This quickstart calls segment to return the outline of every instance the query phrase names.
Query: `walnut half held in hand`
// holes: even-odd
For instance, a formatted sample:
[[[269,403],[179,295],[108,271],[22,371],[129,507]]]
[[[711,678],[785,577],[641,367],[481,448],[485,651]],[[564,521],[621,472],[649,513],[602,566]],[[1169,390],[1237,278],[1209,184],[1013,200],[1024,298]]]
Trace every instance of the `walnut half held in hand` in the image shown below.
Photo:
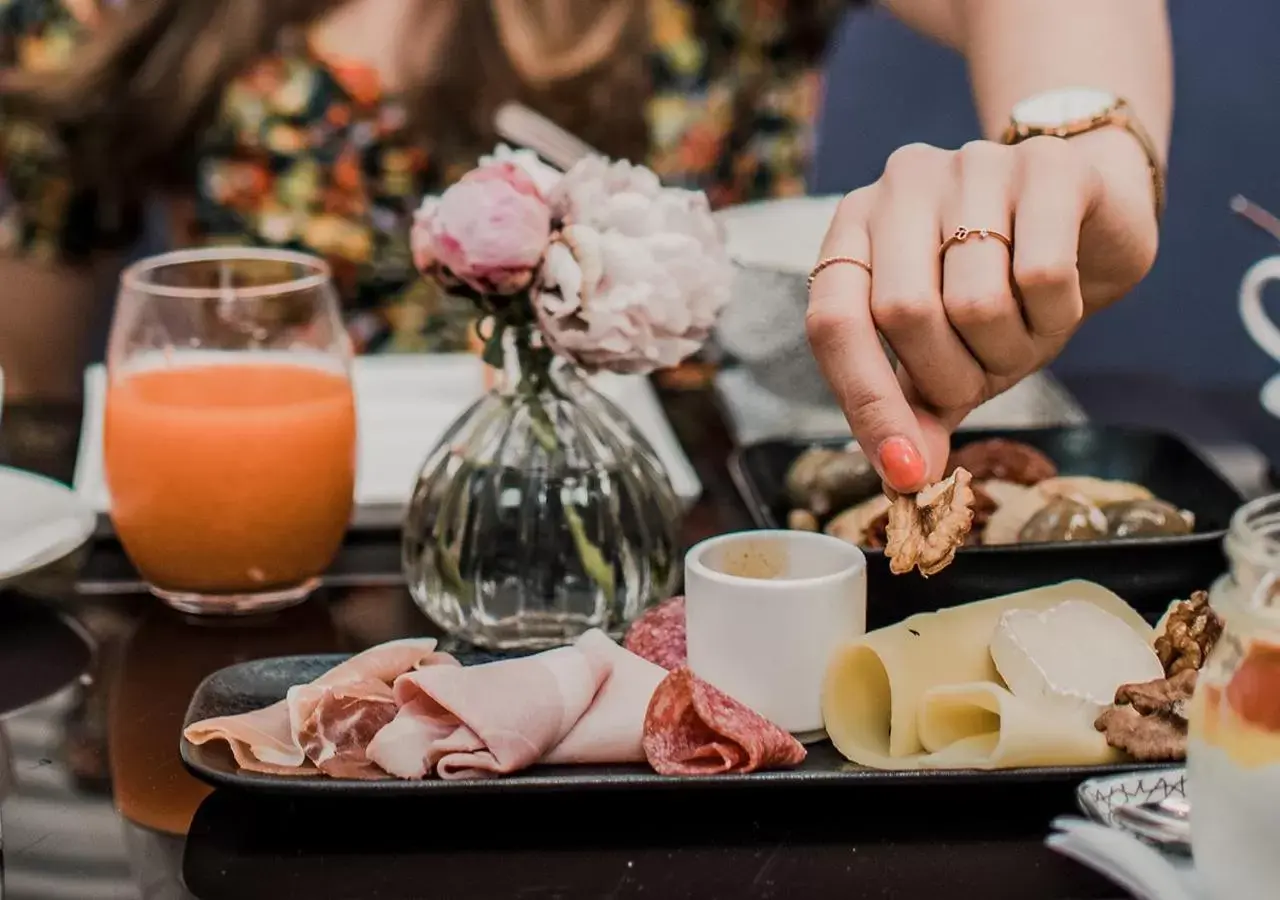
[[[972,526],[975,495],[971,485],[972,476],[965,468],[956,468],[948,478],[913,495],[901,495],[894,500],[888,514],[886,555],[890,561],[890,570],[895,574],[903,574],[916,567],[924,578],[938,573],[951,563],[958,548],[963,545]]]

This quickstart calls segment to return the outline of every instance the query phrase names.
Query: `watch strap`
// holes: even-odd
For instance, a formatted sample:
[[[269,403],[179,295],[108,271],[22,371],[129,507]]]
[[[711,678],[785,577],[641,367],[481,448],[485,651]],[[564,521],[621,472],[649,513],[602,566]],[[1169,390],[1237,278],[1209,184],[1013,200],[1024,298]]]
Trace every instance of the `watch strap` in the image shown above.
[[[1115,107],[1111,116],[1112,124],[1121,126],[1130,133],[1138,142],[1147,158],[1152,179],[1157,220],[1162,217],[1167,203],[1167,177],[1155,143],[1127,102],[1121,99]]]
[[[1147,160],[1152,179],[1155,207],[1157,218],[1162,217],[1167,201],[1166,186],[1166,174],[1154,141],[1133,112],[1127,101],[1119,99],[1112,107],[1090,120],[1068,123],[1057,126],[1034,127],[1011,121],[1001,138],[1001,143],[1013,145],[1037,136],[1048,136],[1066,139],[1082,134],[1108,127],[1121,127],[1130,133],[1139,144]]]

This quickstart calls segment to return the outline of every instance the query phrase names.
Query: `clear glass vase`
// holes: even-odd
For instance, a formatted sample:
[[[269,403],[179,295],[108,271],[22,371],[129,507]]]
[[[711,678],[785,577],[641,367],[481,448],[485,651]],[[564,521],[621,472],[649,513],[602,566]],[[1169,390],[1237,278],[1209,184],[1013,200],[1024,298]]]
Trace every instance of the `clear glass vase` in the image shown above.
[[[576,368],[531,345],[527,330],[509,332],[503,343],[503,374],[499,385],[470,407],[449,429],[423,465],[403,528],[403,564],[411,596],[426,615],[450,634],[477,645],[494,648],[543,648],[567,643],[593,627],[617,636],[647,607],[670,595],[677,583],[679,507],[667,475],[651,447],[620,408],[594,389]]]

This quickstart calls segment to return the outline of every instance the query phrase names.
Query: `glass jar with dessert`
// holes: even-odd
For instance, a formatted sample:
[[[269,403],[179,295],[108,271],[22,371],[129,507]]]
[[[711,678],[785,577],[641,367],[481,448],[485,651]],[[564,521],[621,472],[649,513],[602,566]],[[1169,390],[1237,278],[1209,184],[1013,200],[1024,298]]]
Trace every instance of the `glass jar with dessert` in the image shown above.
[[[1188,768],[1193,848],[1197,864],[1213,896],[1249,900],[1273,899],[1280,880],[1280,855],[1275,852],[1275,835],[1280,833],[1280,495],[1268,496],[1247,504],[1234,515],[1225,543],[1231,570],[1214,585],[1211,604],[1225,622],[1224,630],[1201,670],[1189,713]]]

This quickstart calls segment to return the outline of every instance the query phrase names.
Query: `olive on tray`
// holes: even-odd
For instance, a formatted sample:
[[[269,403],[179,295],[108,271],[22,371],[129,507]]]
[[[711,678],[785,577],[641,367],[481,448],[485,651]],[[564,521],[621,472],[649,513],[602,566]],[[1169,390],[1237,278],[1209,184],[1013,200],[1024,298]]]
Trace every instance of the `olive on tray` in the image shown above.
[[[1052,500],[1032,516],[1021,529],[1018,541],[1025,543],[1090,540],[1106,538],[1108,523],[1105,515],[1095,506],[1082,499],[1070,497],[1060,497]]]
[[[1190,535],[1194,527],[1194,514],[1157,499],[1150,499],[1106,504],[1102,508],[1108,523],[1108,535],[1114,538]]]

